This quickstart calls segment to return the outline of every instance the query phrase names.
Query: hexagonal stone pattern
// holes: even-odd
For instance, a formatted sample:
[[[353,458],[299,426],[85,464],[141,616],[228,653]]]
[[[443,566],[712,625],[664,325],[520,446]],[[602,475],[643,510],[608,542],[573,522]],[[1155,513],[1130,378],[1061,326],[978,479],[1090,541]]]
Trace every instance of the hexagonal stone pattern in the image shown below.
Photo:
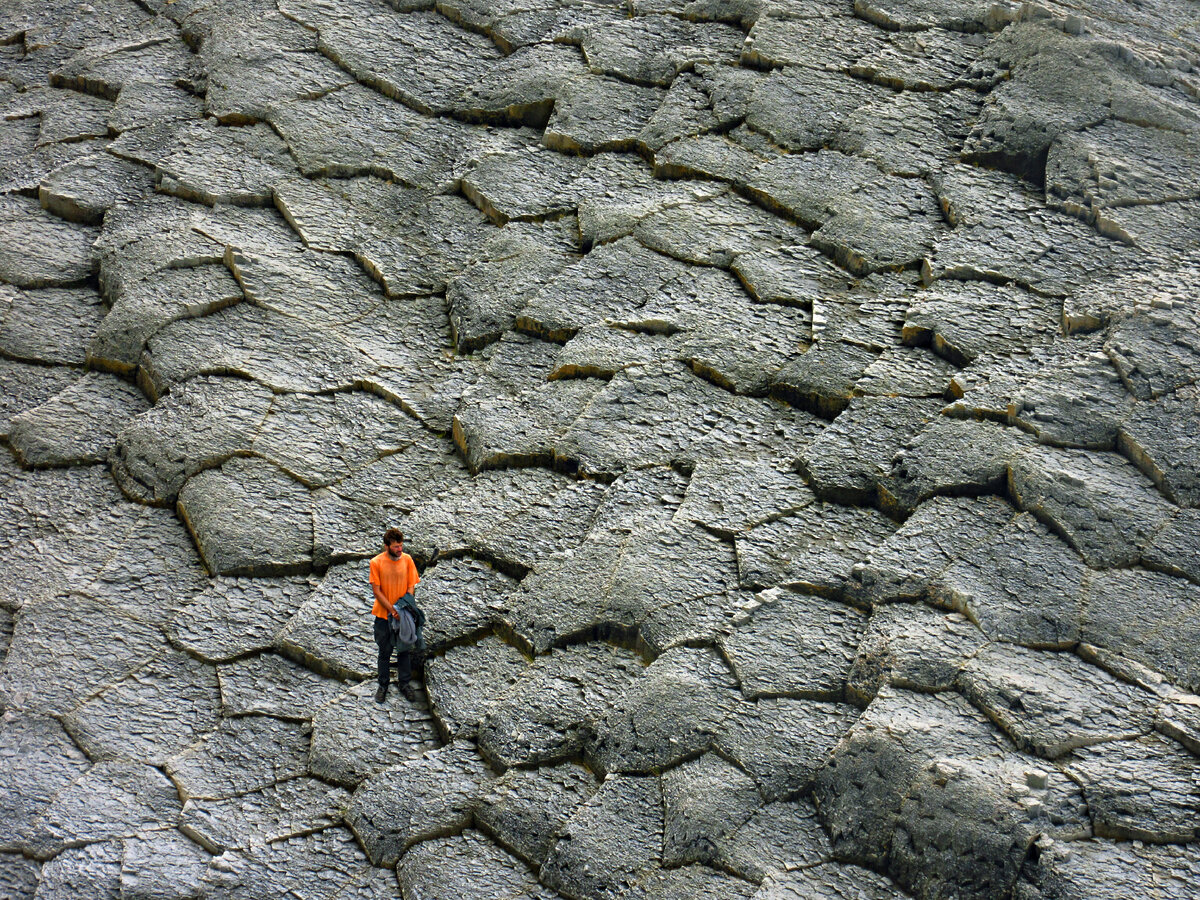
[[[1197,374],[1200,370],[1200,79],[1194,15],[1177,4],[984,0],[241,0],[12,0],[0,5],[0,777],[0,895],[47,900],[510,898],[525,900],[894,900],[1107,900],[1195,894],[1200,733],[1200,544]],[[387,528],[402,529],[427,621],[409,689],[377,702],[368,566]]]

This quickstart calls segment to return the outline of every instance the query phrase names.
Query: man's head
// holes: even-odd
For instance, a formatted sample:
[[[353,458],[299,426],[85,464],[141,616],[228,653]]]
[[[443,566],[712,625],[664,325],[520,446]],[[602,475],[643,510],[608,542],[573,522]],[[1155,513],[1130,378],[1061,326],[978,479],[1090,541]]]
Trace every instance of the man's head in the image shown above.
[[[383,538],[384,545],[390,557],[397,560],[403,552],[403,534],[399,529],[391,528],[386,531]]]

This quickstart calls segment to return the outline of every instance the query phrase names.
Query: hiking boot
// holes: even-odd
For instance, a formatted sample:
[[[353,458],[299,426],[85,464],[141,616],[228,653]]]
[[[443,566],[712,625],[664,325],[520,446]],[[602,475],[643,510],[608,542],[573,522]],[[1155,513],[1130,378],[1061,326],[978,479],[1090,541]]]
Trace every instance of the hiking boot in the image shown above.
[[[383,703],[386,698],[388,689],[386,685],[385,685],[378,688],[375,694],[375,703]]]
[[[402,692],[407,700],[414,703],[418,700],[418,696],[416,691],[411,684],[405,683],[402,687]]]

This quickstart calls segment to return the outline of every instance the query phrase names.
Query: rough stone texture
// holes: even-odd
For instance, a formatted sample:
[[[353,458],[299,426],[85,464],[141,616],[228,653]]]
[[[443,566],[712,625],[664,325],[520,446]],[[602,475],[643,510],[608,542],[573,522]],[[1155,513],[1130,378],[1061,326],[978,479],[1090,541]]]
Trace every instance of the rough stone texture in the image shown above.
[[[531,900],[552,900],[553,892],[539,885],[534,875],[525,865],[496,846],[478,832],[468,830],[457,836],[436,838],[421,842],[406,852],[397,867],[397,876],[404,895],[417,896],[452,896],[483,899],[500,897],[519,897]]]
[[[1186,897],[1197,876],[1197,860],[1194,846],[1159,845],[1096,840],[1066,843],[1049,842],[1039,849],[1036,860],[1028,863],[1014,895],[1019,900],[1047,900],[1052,897],[1067,900],[1086,897],[1109,900],[1156,891],[1169,900]]]
[[[510,770],[497,780],[482,797],[475,813],[476,823],[501,844],[529,864],[536,866],[544,862],[555,842],[558,831],[596,791],[597,785],[593,776],[584,768],[574,763],[560,766]]]
[[[265,788],[304,772],[308,754],[308,739],[297,724],[262,716],[225,719],[217,730],[166,761],[165,768],[179,789],[181,799],[221,799]]]
[[[1195,454],[1197,429],[1200,424],[1200,392],[1193,386],[1180,389],[1154,402],[1134,404],[1129,417],[1122,422],[1117,438],[1119,449],[1151,478],[1168,499],[1181,506],[1200,507],[1200,463]]]
[[[746,822],[763,803],[752,779],[738,768],[715,754],[710,753],[673,768],[662,777],[664,819],[663,864],[670,867],[689,862],[712,861],[717,847],[724,836]]]
[[[254,792],[223,800],[193,799],[184,804],[179,829],[211,853],[219,854],[235,849],[249,850],[253,847],[320,830],[338,824],[351,796],[346,791],[310,778],[295,778]]]
[[[717,856],[720,866],[755,883],[761,882],[773,873],[816,865],[832,858],[829,840],[810,800],[767,803],[746,822],[723,837],[718,847]]]

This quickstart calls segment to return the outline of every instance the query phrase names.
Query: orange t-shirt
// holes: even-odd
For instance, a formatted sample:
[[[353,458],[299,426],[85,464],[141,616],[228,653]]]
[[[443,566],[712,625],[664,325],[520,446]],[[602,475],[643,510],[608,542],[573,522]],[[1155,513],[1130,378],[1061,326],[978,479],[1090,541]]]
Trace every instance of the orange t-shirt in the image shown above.
[[[413,560],[409,554],[403,552],[398,560],[393,560],[385,550],[370,561],[370,584],[378,586],[386,599],[393,604],[417,585],[420,580]],[[388,612],[376,599],[372,611],[376,617],[387,618]]]

